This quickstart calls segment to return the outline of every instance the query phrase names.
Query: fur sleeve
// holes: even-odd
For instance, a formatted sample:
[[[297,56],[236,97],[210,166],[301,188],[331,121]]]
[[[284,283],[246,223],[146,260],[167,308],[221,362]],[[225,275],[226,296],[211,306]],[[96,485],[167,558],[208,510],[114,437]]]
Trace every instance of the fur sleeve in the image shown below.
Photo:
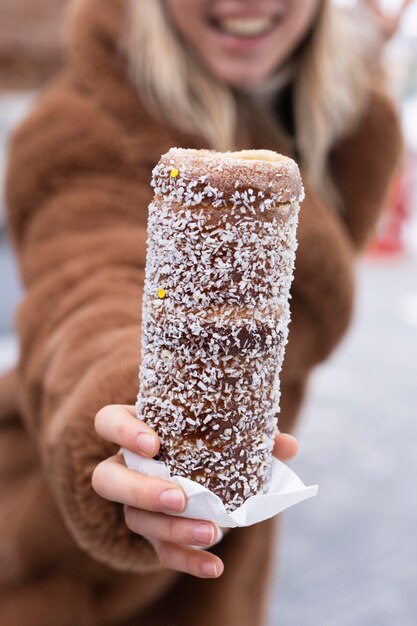
[[[334,148],[330,157],[330,165],[332,177],[343,200],[343,217],[350,236],[355,248],[360,251],[366,244],[374,230],[386,200],[388,191],[402,151],[402,140],[398,117],[393,102],[382,91],[372,91],[366,113],[357,128]]]
[[[37,445],[46,476],[66,524],[78,545],[95,558],[117,569],[144,572],[159,568],[153,548],[142,538],[130,532],[125,525],[121,506],[102,499],[91,490],[91,475],[97,463],[118,450],[97,437],[93,427],[94,416],[102,406],[112,403],[132,404],[135,400],[140,352],[139,329],[146,242],[146,207],[150,197],[148,168],[139,169],[127,163],[124,138],[116,124],[80,95],[62,88],[47,95],[14,136],[11,147],[7,186],[8,222],[17,253],[26,294],[16,317],[21,351],[18,380],[20,399],[26,426]]]

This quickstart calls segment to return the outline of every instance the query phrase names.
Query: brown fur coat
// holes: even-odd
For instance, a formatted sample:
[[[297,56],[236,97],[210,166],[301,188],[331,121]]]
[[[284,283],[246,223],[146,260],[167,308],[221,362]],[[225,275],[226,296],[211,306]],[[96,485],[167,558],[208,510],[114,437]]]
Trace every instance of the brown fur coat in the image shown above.
[[[198,137],[186,137],[149,117],[126,75],[126,63],[117,48],[127,0],[85,0],[75,24],[69,66],[56,84],[46,93],[13,138],[8,179],[9,224],[26,293],[16,318],[22,353],[18,369],[0,381],[0,626],[257,626],[262,623],[274,525],[272,521],[230,532],[215,550],[225,562],[225,573],[219,580],[203,581],[162,569],[150,545],[125,527],[121,506],[100,499],[92,490],[90,481],[94,465],[116,450],[96,437],[92,421],[97,410],[108,403],[134,403],[138,384],[140,292],[144,276],[147,206],[151,198],[151,168],[170,146],[203,147]],[[293,428],[311,369],[331,352],[348,327],[352,311],[354,259],[376,222],[401,147],[395,110],[385,96],[374,92],[360,125],[332,150],[329,168],[343,201],[343,217],[325,203],[304,174],[306,198],[301,211],[298,254],[292,305],[293,318],[282,380],[282,431]],[[241,147],[269,148],[293,155],[291,144],[275,140],[248,103],[241,104],[242,127],[251,131],[240,136]]]

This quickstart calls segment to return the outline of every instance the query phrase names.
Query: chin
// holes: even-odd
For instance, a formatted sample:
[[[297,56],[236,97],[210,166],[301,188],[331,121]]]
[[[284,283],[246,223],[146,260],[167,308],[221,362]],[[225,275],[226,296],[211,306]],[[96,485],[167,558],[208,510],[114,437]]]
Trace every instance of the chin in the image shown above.
[[[215,68],[211,67],[212,71],[217,78],[222,81],[233,87],[242,88],[254,86],[266,80],[272,73],[272,71],[258,72],[260,70],[252,71],[246,67],[228,69],[223,67],[221,68]]]

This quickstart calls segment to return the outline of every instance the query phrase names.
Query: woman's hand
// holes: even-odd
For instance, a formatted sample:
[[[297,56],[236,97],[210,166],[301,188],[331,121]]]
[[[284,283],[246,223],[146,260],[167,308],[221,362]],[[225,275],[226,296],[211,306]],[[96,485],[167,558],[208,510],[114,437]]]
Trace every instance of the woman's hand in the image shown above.
[[[181,487],[169,481],[143,475],[126,467],[120,453],[103,461],[95,468],[92,479],[92,485],[97,494],[104,498],[123,504],[126,524],[134,532],[146,537],[154,548],[162,565],[168,568],[203,578],[216,578],[222,574],[224,567],[220,559],[209,552],[192,548],[191,546],[209,547],[215,543],[219,535],[219,530],[215,524],[207,521],[199,521],[176,517],[169,514],[183,511],[186,505],[186,497]],[[95,419],[95,428],[100,437],[128,449],[134,453],[150,458],[156,455],[159,449],[159,439],[155,432],[142,421],[136,418],[135,408],[131,406],[112,405],[105,407],[98,412]],[[277,433],[275,442],[274,455],[281,460],[287,460],[296,454],[298,447],[296,439],[290,435]]]
[[[361,4],[367,9],[380,35],[385,43],[387,43],[392,39],[399,29],[403,17],[406,11],[413,0],[402,0],[399,2],[395,12],[386,12],[381,5],[380,0],[361,0]]]

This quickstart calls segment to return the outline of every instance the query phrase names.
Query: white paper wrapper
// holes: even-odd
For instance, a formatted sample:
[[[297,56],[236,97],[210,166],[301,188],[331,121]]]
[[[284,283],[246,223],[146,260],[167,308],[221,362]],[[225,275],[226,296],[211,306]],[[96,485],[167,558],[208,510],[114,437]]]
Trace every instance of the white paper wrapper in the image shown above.
[[[164,463],[138,456],[127,450],[123,449],[123,454],[128,467],[143,474],[170,480],[180,485],[187,496],[187,507],[177,516],[195,519],[208,520],[215,523],[220,527],[227,528],[249,526],[270,518],[278,514],[284,510],[306,499],[316,496],[319,486],[306,486],[288,466],[274,458],[273,462],[271,482],[267,493],[250,497],[238,508],[231,513],[227,512],[220,498],[202,485],[188,479],[178,476],[171,476],[169,469]]]

